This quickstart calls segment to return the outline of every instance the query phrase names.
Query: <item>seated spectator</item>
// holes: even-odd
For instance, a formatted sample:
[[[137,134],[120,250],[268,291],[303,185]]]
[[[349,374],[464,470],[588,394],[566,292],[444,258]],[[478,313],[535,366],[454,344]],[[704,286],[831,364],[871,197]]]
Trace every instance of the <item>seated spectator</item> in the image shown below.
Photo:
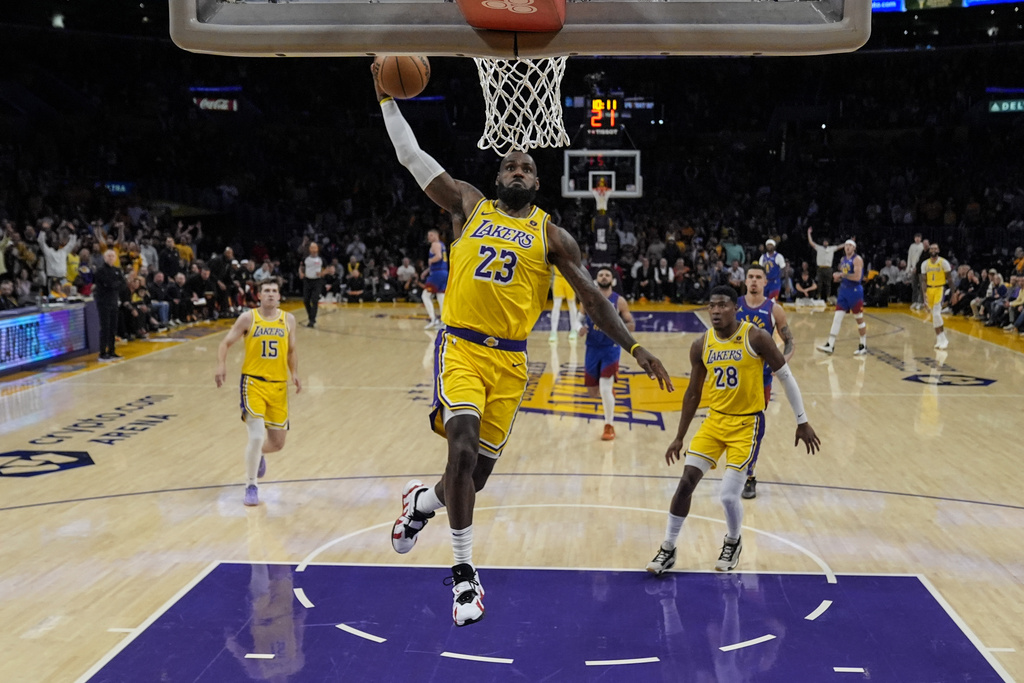
[[[653,268],[648,257],[644,256],[634,262],[631,273],[634,285],[632,296],[634,300],[649,300],[653,298]]]
[[[912,296],[912,279],[914,275],[911,269],[908,269],[905,260],[899,261],[899,274],[890,284],[895,300],[904,303],[909,302]]]
[[[269,259],[263,261],[261,267],[253,274],[253,278],[257,286],[263,281],[269,278],[273,277],[273,266]]]
[[[419,284],[418,273],[408,257],[404,257],[396,272],[396,277],[398,285],[402,294],[408,300],[419,300]]]
[[[168,284],[166,296],[170,307],[169,313],[171,322],[180,325],[194,320],[194,310],[191,295],[188,289],[186,275],[180,271],[175,277],[173,282]]]
[[[818,286],[815,275],[810,272],[809,269],[802,269],[794,286],[796,290],[798,299],[813,299],[817,298]]]
[[[893,262],[891,258],[885,259],[885,265],[879,270],[880,274],[885,275],[887,283],[895,283],[899,276],[899,269]]]
[[[864,287],[864,301],[866,306],[875,307],[888,307],[890,292],[888,282],[888,278],[884,275],[880,273],[868,281]]]
[[[960,278],[956,289],[952,292],[950,300],[950,310],[953,315],[968,315],[971,311],[970,303],[979,295],[980,282],[976,272],[967,265],[962,265],[958,267]]]
[[[198,273],[194,274],[188,279],[186,284],[188,297],[192,303],[195,315],[201,319],[209,320],[218,318],[218,313],[215,304],[218,289],[217,284],[213,279],[209,268],[204,264],[192,264],[198,267]]]
[[[346,280],[347,287],[345,293],[345,300],[349,303],[357,303],[362,302],[365,294],[365,281],[360,270],[357,269],[349,271]]]
[[[1010,285],[1004,297],[996,300],[991,304],[988,320],[986,326],[993,326],[1005,327],[1009,322],[1009,311],[1011,307],[1021,305],[1024,300],[1018,301],[1022,291],[1020,280],[1018,276],[1012,275],[1010,279]]]
[[[1007,288],[1003,281],[1002,276],[993,268],[988,271],[989,277],[989,284],[984,297],[976,297],[971,303],[971,307],[974,314],[974,318],[978,320],[987,320],[992,304],[996,301],[1006,296]]]
[[[741,296],[744,292],[745,272],[739,260],[733,259],[731,265],[727,272],[728,274],[728,284],[736,290]]]
[[[10,280],[3,280],[0,284],[0,311],[4,311],[16,309],[20,307],[18,300],[14,292],[14,282]]]
[[[660,258],[657,266],[654,270],[653,294],[652,301],[662,301],[671,296],[674,290],[673,282],[674,278],[674,272],[665,258]]]
[[[150,298],[150,304],[154,312],[154,316],[159,324],[159,328],[165,328],[169,325],[170,319],[170,304],[168,298],[168,292],[169,286],[165,279],[164,272],[158,271],[153,274],[152,282],[148,286]]]
[[[28,268],[22,268],[19,272],[18,276],[14,284],[14,293],[20,305],[23,306],[30,304],[33,300],[33,290],[34,288]]]

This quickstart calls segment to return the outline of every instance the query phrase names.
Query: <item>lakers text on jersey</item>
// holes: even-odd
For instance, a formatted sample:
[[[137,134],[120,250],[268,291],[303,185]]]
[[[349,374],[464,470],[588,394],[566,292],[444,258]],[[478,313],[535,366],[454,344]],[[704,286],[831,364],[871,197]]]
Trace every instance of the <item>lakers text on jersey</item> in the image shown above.
[[[286,314],[281,310],[275,320],[264,319],[257,309],[252,309],[253,321],[246,335],[244,344],[245,356],[243,362],[240,386],[242,419],[246,420],[248,416],[264,418],[267,428],[288,429],[287,385],[288,375],[287,361],[289,338]]]

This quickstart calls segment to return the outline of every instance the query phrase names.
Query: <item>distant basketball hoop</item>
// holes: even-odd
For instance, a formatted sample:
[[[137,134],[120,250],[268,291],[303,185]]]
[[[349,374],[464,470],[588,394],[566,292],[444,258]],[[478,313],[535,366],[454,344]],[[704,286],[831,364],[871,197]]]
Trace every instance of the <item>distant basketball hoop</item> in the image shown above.
[[[599,212],[603,212],[607,211],[608,204],[610,197],[610,188],[603,186],[598,186],[591,189],[596,203],[596,207]]]
[[[478,144],[479,149],[492,149],[502,157],[513,150],[525,151],[536,148],[569,146],[570,141],[564,127],[561,103],[561,82],[565,71],[566,57],[535,59],[503,59],[475,58],[485,104],[485,127]]]

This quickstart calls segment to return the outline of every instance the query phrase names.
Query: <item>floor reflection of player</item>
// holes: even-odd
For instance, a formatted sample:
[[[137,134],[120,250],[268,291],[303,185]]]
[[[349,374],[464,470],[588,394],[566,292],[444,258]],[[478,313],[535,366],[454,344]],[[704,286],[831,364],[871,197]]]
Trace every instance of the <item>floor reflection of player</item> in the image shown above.
[[[284,683],[303,669],[305,662],[303,647],[304,622],[307,610],[296,602],[293,590],[293,568],[286,565],[253,564],[248,592],[250,613],[248,625],[252,643],[251,647],[244,646],[237,634],[229,634],[224,645],[236,658],[250,680]],[[249,654],[274,655],[272,659],[245,658]]]
[[[581,329],[586,335],[585,374],[585,384],[590,398],[600,398],[602,405],[605,424],[601,438],[606,441],[615,439],[615,431],[613,426],[615,405],[614,384],[618,372],[621,348],[614,341],[597,328],[588,314]],[[612,268],[603,265],[597,270],[595,281],[602,294],[612,303],[629,332],[635,331],[635,323],[624,298],[612,290],[616,283]]]
[[[576,293],[557,269],[553,269],[552,292],[553,302],[550,317],[550,328],[549,341],[557,343],[558,335],[558,328],[561,310],[561,306],[563,299],[567,302],[568,308],[570,329],[568,338],[570,342],[577,340],[580,327],[578,319]]]

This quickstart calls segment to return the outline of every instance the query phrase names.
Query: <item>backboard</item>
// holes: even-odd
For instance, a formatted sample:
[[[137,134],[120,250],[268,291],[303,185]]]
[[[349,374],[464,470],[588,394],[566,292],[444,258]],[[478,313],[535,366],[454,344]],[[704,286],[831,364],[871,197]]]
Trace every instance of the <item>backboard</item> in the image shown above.
[[[568,0],[562,30],[542,32],[480,30],[469,26],[457,3],[443,0],[296,0],[286,1],[170,0],[170,34],[175,43],[188,51],[241,56],[361,56],[381,54],[515,58],[568,56],[717,55],[786,55],[819,54],[854,51],[865,43],[870,34],[871,0],[796,0],[773,2],[746,0],[670,0],[658,2],[639,0]],[[461,0],[480,3],[491,12],[525,12],[535,0]]]
[[[641,175],[641,153],[637,150],[599,150],[572,149],[563,151],[562,197],[594,199],[592,189],[601,184],[609,188],[608,198],[640,198],[643,194],[643,179]]]

